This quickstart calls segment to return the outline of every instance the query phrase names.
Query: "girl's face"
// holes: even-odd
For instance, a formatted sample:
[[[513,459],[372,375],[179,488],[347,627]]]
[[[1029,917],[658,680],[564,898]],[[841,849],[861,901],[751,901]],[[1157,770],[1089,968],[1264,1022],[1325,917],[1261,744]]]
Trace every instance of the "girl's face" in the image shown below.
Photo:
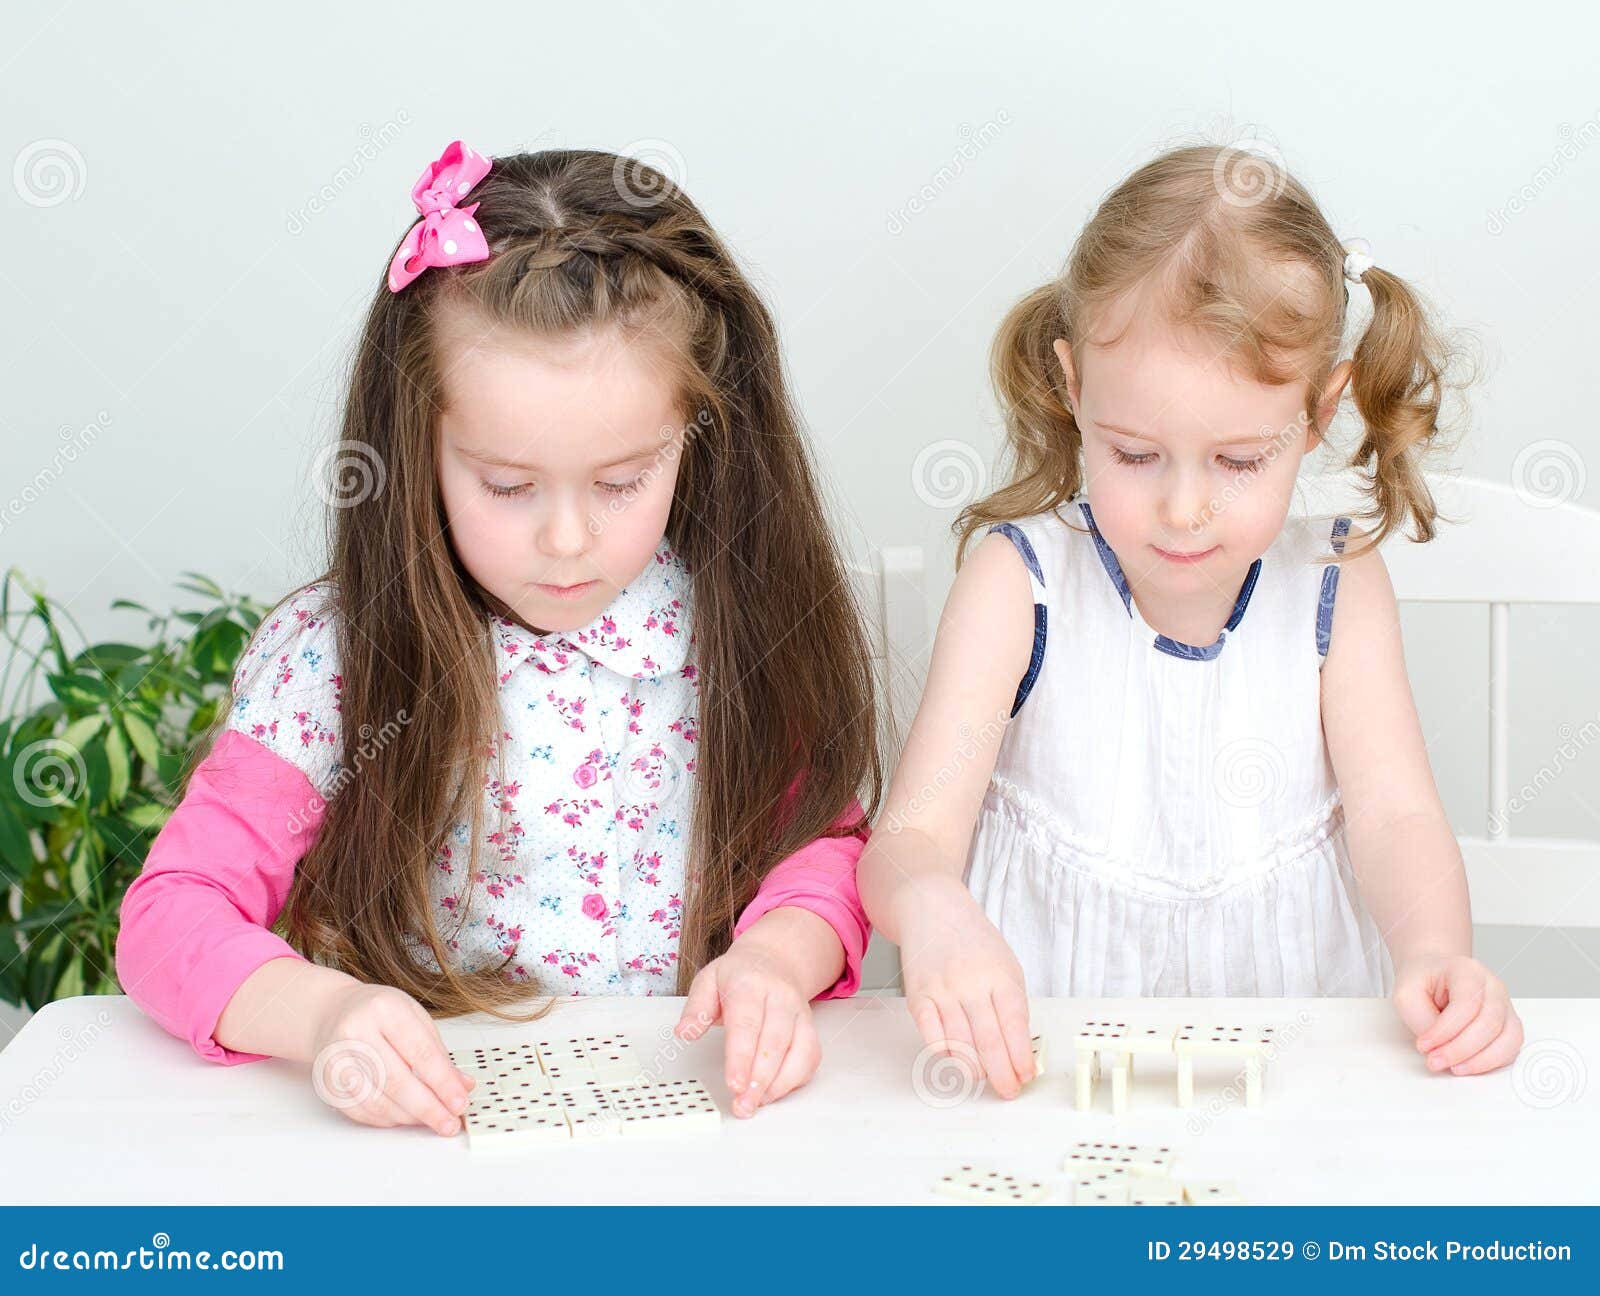
[[[630,341],[614,328],[547,340],[478,325],[457,315],[442,342],[446,404],[439,423],[437,470],[453,548],[471,576],[538,632],[575,630],[591,621],[644,569],[665,532],[686,432],[673,377],[655,347]]]
[[[1176,335],[1153,311],[1138,311],[1125,335],[1113,346],[1085,345],[1080,375],[1065,340],[1054,343],[1082,435],[1086,489],[1096,523],[1134,589],[1189,604],[1235,598],[1249,565],[1265,552],[1284,524],[1301,458],[1321,439],[1304,412],[1304,384],[1267,385],[1235,374],[1193,337]],[[1336,367],[1318,411],[1318,425],[1326,427],[1349,374],[1349,361]],[[1127,310],[1106,320],[1109,337],[1129,319]]]

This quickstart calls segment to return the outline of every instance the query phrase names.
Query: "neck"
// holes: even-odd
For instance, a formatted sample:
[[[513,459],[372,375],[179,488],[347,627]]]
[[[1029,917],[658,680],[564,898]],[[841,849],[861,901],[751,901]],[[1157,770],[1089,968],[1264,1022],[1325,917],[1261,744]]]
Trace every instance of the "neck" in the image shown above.
[[[1145,621],[1156,632],[1180,643],[1204,646],[1214,643],[1231,616],[1249,568],[1218,578],[1222,588],[1209,588],[1191,593],[1164,593],[1151,590],[1148,581],[1136,585],[1129,576],[1133,599]]]

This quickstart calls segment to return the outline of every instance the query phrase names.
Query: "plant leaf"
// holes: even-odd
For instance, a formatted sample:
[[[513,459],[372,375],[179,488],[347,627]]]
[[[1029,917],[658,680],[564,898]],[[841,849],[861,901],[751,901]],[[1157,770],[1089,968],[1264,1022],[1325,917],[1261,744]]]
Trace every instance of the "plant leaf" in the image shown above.
[[[162,827],[172,812],[167,807],[155,802],[147,802],[140,805],[127,808],[121,811],[121,817],[134,826],[143,830]]]
[[[82,673],[67,675],[47,673],[46,678],[52,691],[62,702],[72,706],[96,706],[116,700],[116,695],[107,681],[101,677]]]
[[[130,763],[127,743],[120,728],[111,725],[106,732],[105,751],[109,772],[108,803],[113,806],[120,804],[128,791],[130,780]]]
[[[65,742],[81,752],[90,739],[98,732],[105,722],[104,714],[97,713],[92,715],[83,717],[71,724],[61,735],[61,741]]]
[[[121,721],[134,748],[142,759],[153,768],[157,766],[159,758],[159,744],[154,729],[144,718],[132,710],[122,712]]]

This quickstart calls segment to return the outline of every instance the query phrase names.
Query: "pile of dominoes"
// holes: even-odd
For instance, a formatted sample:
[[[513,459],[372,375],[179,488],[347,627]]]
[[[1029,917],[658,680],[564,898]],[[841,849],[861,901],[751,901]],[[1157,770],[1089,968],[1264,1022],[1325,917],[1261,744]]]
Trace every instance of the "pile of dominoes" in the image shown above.
[[[1073,1204],[1082,1205],[1242,1205],[1244,1200],[1231,1183],[1209,1180],[1178,1181],[1172,1177],[1175,1155],[1170,1147],[1087,1141],[1075,1144],[1065,1157],[1064,1168],[1073,1175]],[[1042,1181],[1023,1179],[969,1163],[946,1175],[934,1187],[935,1192],[967,1203],[999,1205],[1037,1205],[1051,1198],[1051,1188]]]
[[[1198,1055],[1240,1058],[1244,1065],[1246,1106],[1253,1107],[1260,1104],[1265,1067],[1275,1041],[1275,1029],[1270,1026],[1221,1025],[1135,1026],[1123,1021],[1093,1021],[1084,1023],[1074,1037],[1075,1067],[1075,1107],[1082,1112],[1090,1107],[1103,1053],[1112,1056],[1112,1114],[1122,1114],[1126,1109],[1134,1053],[1176,1055],[1177,1106],[1189,1107],[1193,1100],[1193,1058]]]
[[[475,1078],[464,1123],[470,1148],[568,1141],[579,1138],[713,1132],[720,1128],[721,1112],[701,1082],[648,1080],[626,1037],[616,1034],[495,1045],[451,1052],[452,1063]]]

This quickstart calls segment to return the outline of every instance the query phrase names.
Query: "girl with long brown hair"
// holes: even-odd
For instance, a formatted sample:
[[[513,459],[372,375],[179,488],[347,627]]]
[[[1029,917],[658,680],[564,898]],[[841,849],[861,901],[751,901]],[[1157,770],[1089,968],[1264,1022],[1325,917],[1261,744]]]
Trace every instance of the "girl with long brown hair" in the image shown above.
[[[412,195],[422,217],[404,236],[369,310],[355,355],[332,489],[329,569],[265,617],[235,671],[233,701],[124,903],[117,967],[125,990],[159,1022],[218,1063],[286,1055],[328,1070],[359,1054],[381,1074],[368,1100],[339,1107],[358,1122],[456,1128],[470,1082],[451,1065],[430,1016],[480,1010],[531,1022],[566,994],[687,994],[677,1034],[688,1041],[725,1022],[725,1075],[741,1116],[808,1080],[820,1056],[808,1001],[853,993],[868,932],[852,874],[881,792],[867,644],[785,382],[772,317],[696,206],[670,179],[632,159],[590,150],[487,157],[456,142],[425,170]]]
[[[1502,982],[1474,958],[1463,864],[1433,782],[1405,671],[1394,596],[1376,544],[1394,531],[1430,540],[1437,513],[1422,471],[1455,359],[1410,286],[1358,241],[1341,243],[1311,196],[1275,159],[1240,149],[1199,146],[1170,150],[1137,169],[1106,197],[1076,241],[1062,275],[1026,294],[1001,323],[991,361],[1015,469],[1005,484],[958,516],[958,564],[920,709],[858,876],[869,915],[901,948],[908,1006],[927,1041],[969,1062],[1008,1097],[1032,1074],[1025,994],[1098,997],[1391,995],[1431,1068],[1469,1075],[1509,1064],[1520,1048],[1521,1026]],[[1361,428],[1348,462],[1364,472],[1370,532],[1343,518],[1289,516],[1300,462],[1324,440],[1347,387]],[[1370,294],[1371,314],[1348,356],[1341,353],[1352,287]]]

